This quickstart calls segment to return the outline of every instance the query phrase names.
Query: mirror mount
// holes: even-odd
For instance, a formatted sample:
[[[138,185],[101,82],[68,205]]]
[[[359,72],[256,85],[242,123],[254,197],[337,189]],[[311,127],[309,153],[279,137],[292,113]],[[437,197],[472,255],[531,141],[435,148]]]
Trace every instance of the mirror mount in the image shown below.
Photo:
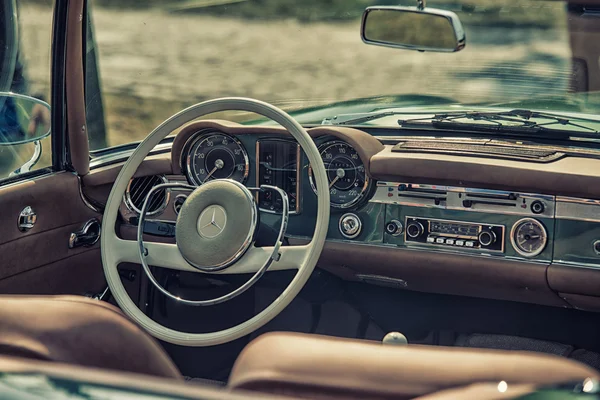
[[[417,0],[417,7],[389,6],[374,6],[366,8],[362,16],[361,29],[361,37],[364,43],[372,45],[411,50],[437,52],[454,52],[462,50],[466,45],[465,31],[459,18],[454,12],[440,9],[426,8],[426,0]]]
[[[28,161],[11,173],[10,172],[9,177],[12,177],[23,173],[30,172],[40,159],[42,154],[42,141],[37,140],[33,142],[34,144],[34,152],[32,156]]]

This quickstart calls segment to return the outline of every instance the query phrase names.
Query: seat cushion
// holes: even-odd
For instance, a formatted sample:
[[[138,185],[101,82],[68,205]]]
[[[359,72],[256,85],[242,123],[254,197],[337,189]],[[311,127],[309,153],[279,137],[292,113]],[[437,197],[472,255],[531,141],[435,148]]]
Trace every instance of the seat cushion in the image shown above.
[[[598,373],[585,365],[560,357],[537,353],[411,345],[403,346],[384,345],[376,342],[292,333],[270,333],[262,336],[250,343],[238,357],[229,380],[229,387],[236,389],[244,389],[309,398],[333,399],[338,398],[412,398],[451,388],[467,386],[476,383],[485,383],[505,381],[510,385],[519,384],[544,385],[598,377]]]
[[[0,355],[15,356],[50,361],[171,378],[182,380],[181,374],[160,345],[148,334],[131,321],[118,309],[107,303],[78,296],[0,296]]]

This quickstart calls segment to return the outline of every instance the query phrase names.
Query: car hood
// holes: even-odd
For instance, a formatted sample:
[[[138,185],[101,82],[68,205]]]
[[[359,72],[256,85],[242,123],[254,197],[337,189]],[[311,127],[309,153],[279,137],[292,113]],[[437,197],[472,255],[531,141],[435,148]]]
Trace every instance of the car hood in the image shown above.
[[[462,104],[450,98],[435,96],[415,95],[386,96],[355,99],[350,101],[324,103],[307,107],[300,107],[307,102],[288,102],[284,104],[275,104],[293,110],[288,112],[301,124],[310,125],[321,125],[326,120],[337,116],[375,112],[387,112],[394,111],[403,113],[402,119],[408,119],[430,113],[469,111],[497,111],[517,109],[526,109],[543,112],[553,112],[572,117],[582,117],[600,120],[600,93],[583,93],[581,94],[568,94],[563,96],[534,98],[525,100],[501,103],[484,103]],[[397,126],[398,116],[391,116],[372,120],[361,124],[371,126]],[[255,123],[266,123],[263,121],[255,121]]]

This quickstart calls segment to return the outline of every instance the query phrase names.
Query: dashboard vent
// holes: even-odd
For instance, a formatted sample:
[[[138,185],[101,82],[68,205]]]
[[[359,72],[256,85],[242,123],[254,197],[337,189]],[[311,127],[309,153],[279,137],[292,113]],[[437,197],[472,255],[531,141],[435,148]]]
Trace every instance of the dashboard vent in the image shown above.
[[[156,176],[150,176],[133,178],[129,183],[125,195],[125,203],[129,209],[139,215],[140,215],[142,207],[147,195],[154,186],[168,182],[164,176],[154,175]],[[169,195],[166,189],[163,189],[153,193],[148,206],[147,215],[154,215],[164,210],[169,200]]]
[[[543,149],[525,146],[521,146],[499,145],[495,143],[472,143],[444,141],[425,140],[401,141],[392,148],[392,152],[407,152],[430,153],[500,158],[523,161],[542,162],[548,162],[556,160],[564,156],[564,154],[551,149]]]

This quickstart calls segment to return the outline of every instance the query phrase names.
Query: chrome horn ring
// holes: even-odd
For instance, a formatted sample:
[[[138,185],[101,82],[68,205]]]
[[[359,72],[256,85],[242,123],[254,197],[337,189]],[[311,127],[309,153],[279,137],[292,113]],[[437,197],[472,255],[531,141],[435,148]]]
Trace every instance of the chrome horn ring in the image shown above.
[[[218,298],[206,300],[192,300],[184,299],[171,293],[159,283],[153,274],[147,262],[147,258],[149,254],[147,249],[144,245],[143,234],[147,209],[150,203],[150,199],[155,192],[162,189],[175,188],[193,191],[196,187],[189,185],[178,183],[165,183],[153,187],[146,196],[139,217],[137,233],[137,238],[139,254],[143,270],[150,281],[158,290],[166,296],[180,303],[192,306],[210,306],[226,302],[242,294],[255,284],[264,274],[274,261],[278,261],[280,257],[280,251],[287,227],[289,216],[289,200],[285,191],[276,186],[262,185],[258,188],[246,188],[250,191],[275,190],[282,198],[282,219],[277,240],[270,256],[262,267],[256,271],[252,277],[241,286],[235,290]],[[211,267],[200,267],[185,259],[191,266],[207,273],[221,271],[236,262],[243,254],[243,252],[233,260],[223,265]],[[253,228],[256,229],[256,223]]]

